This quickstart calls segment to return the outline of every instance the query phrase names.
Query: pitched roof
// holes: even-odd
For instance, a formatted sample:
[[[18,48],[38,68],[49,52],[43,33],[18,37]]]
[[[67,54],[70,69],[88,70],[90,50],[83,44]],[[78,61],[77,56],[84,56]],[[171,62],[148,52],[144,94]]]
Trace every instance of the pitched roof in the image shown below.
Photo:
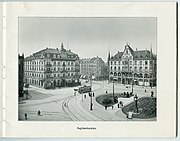
[[[125,48],[128,47],[132,55],[134,54],[134,50],[127,44],[125,47]]]
[[[33,55],[26,57],[26,60],[30,60],[35,58],[36,57],[40,58],[41,56],[42,58],[42,54],[44,57],[44,54],[53,54],[51,56],[54,54],[58,55],[59,53],[60,57],[62,53],[64,53],[68,56],[66,57],[70,56],[74,56],[76,59],[77,54],[72,52],[70,51],[72,50],[67,50],[65,49],[61,50],[57,48],[56,49],[54,48],[46,48],[44,49],[43,49],[35,53],[33,53]],[[66,59],[70,59],[70,58],[68,58]],[[71,60],[72,59],[74,58],[71,58]]]
[[[133,54],[134,60],[147,60],[152,59],[152,55],[150,51],[146,50],[141,50],[139,51],[134,51],[134,56]]]
[[[112,56],[110,60],[113,60],[111,61],[116,60],[120,60],[123,54],[123,52],[119,52],[118,50],[118,53],[113,56]]]
[[[32,55],[29,56],[25,58],[26,61],[31,60],[34,58]]]
[[[126,45],[125,48],[128,47],[130,51],[133,56],[134,60],[143,60],[156,59],[156,55],[153,54],[152,51],[146,50],[142,50],[136,51],[138,50],[134,51],[129,45]],[[110,60],[114,61],[115,60],[121,60],[121,58],[123,54],[123,52],[119,52],[118,50],[118,53],[113,56],[112,56]]]

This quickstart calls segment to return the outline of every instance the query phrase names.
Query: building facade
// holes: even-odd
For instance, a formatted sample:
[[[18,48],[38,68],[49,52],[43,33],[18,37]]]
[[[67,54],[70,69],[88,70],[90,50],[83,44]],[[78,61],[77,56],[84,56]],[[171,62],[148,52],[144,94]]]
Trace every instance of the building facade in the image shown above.
[[[99,57],[95,57],[93,58],[89,58],[81,59],[80,62],[80,70],[81,78],[87,78],[91,75],[93,76],[91,77],[95,80],[103,80],[108,79],[108,69],[104,61]]]
[[[18,88],[19,96],[19,97],[23,97],[24,93],[23,94],[24,80],[24,54],[20,55],[22,56],[18,55],[18,76],[19,74],[18,78],[18,82],[19,90]]]
[[[80,70],[79,59],[78,55],[74,53],[70,50],[66,50],[64,47],[63,42],[61,45],[61,49],[55,48],[57,49],[51,48],[47,48],[33,54],[28,57],[25,58],[24,67],[24,80],[25,82],[39,87],[48,88],[71,86],[77,85],[79,82]]]
[[[156,86],[156,55],[153,54],[152,49],[150,51],[148,50],[137,50],[136,48],[135,52],[127,43],[123,52],[119,52],[113,56],[109,59],[109,80],[112,81],[116,81],[123,84],[132,84],[146,86]]]

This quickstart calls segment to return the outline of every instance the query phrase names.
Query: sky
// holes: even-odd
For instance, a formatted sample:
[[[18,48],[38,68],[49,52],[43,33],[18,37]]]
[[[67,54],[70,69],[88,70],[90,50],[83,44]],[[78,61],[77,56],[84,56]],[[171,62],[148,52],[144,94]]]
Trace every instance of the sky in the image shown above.
[[[124,48],[127,43],[134,49],[143,50],[147,49],[150,50],[151,48],[156,55],[157,26],[156,23],[156,18],[121,18],[123,17],[115,18],[110,17],[102,18],[104,17],[88,18],[80,18],[75,17],[67,18],[38,17],[20,17],[19,20],[19,52],[20,54],[24,53],[25,57],[30,55],[47,47],[52,48],[60,48],[61,43],[63,42],[66,49],[71,49],[71,51],[78,54],[80,58],[84,58],[101,57],[106,63],[108,54],[109,50],[111,55],[111,56],[116,54],[118,51],[123,52]]]

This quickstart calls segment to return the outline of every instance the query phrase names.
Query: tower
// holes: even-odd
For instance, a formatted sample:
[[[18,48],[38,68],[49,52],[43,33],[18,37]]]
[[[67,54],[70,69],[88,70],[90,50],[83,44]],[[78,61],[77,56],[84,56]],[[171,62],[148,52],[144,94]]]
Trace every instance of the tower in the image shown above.
[[[62,51],[66,50],[64,49],[64,45],[65,44],[61,43],[61,51]]]
[[[109,68],[110,55],[110,52],[109,50],[107,62]]]

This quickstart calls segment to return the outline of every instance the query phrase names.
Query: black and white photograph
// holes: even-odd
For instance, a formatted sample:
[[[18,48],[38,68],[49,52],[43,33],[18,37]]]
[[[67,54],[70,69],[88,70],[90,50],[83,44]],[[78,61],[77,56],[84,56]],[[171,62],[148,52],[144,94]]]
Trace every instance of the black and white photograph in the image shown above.
[[[157,87],[157,18],[153,17],[19,17],[18,20],[18,74],[18,120],[21,121],[122,121],[126,122],[141,121],[157,121],[158,110],[157,103],[158,94]]]

